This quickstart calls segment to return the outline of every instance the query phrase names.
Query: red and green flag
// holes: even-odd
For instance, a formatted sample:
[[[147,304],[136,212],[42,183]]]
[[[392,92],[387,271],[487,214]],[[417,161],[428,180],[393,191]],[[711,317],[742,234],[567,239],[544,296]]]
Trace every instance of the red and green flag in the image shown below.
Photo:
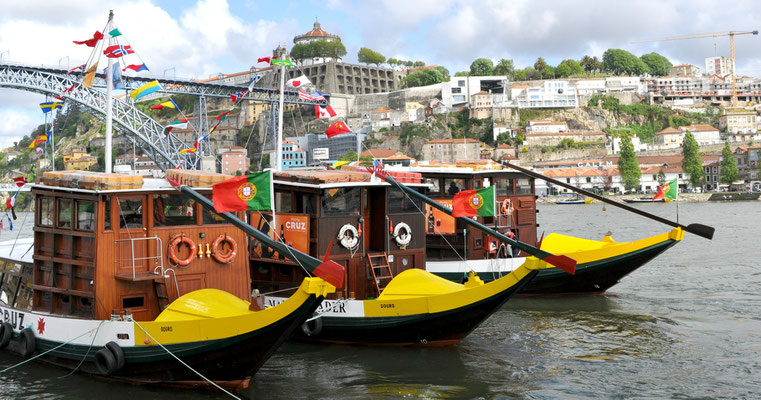
[[[678,182],[676,177],[672,181],[661,186],[656,194],[653,199],[653,201],[660,199],[677,199],[677,194]]]
[[[219,213],[250,210],[274,210],[274,194],[271,171],[265,171],[259,173],[232,178],[222,182],[212,185],[214,209]]]
[[[495,202],[494,191],[494,185],[489,187],[477,190],[468,190],[459,192],[454,196],[452,206],[452,217],[494,216],[494,206]]]

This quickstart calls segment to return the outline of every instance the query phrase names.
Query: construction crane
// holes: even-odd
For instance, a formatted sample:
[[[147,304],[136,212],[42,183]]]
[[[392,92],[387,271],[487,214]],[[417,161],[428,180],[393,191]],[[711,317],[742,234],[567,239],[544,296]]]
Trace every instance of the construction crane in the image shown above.
[[[734,37],[738,35],[758,35],[759,31],[755,30],[753,31],[732,31],[696,34],[677,36],[657,39],[641,40],[630,42],[634,44],[652,42],[667,41],[691,39],[717,37],[730,36],[731,61],[731,72],[733,91],[732,106],[737,107],[738,102],[735,69],[735,52]]]

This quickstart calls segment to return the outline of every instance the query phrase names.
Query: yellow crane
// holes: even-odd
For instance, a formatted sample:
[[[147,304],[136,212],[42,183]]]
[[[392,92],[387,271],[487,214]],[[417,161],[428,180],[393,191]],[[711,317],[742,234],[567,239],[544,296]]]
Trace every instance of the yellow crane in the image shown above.
[[[758,35],[759,31],[755,30],[753,31],[732,31],[708,33],[684,35],[657,39],[640,40],[631,42],[633,44],[652,42],[667,41],[691,39],[730,36],[731,60],[731,76],[733,88],[733,95],[732,106],[736,107],[738,103],[735,70],[735,52],[734,37],[738,35]]]

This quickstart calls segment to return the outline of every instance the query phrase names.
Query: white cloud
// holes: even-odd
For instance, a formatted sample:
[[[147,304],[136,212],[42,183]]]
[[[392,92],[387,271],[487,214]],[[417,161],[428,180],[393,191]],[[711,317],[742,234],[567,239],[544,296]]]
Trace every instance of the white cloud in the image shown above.
[[[5,148],[11,146],[22,138],[30,133],[41,123],[40,119],[30,114],[28,110],[17,108],[0,108],[0,148]]]

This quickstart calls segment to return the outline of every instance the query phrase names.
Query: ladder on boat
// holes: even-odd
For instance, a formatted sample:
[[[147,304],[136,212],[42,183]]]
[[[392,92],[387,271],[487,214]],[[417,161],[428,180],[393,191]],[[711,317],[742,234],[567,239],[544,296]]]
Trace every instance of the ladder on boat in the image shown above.
[[[377,254],[365,254],[373,277],[373,282],[376,288],[378,295],[380,295],[383,290],[393,278],[393,273],[389,264],[387,254],[385,252]]]
[[[164,310],[169,304],[169,299],[167,287],[166,282],[163,276],[161,278],[157,278],[153,279],[153,286],[156,296],[160,312]]]

